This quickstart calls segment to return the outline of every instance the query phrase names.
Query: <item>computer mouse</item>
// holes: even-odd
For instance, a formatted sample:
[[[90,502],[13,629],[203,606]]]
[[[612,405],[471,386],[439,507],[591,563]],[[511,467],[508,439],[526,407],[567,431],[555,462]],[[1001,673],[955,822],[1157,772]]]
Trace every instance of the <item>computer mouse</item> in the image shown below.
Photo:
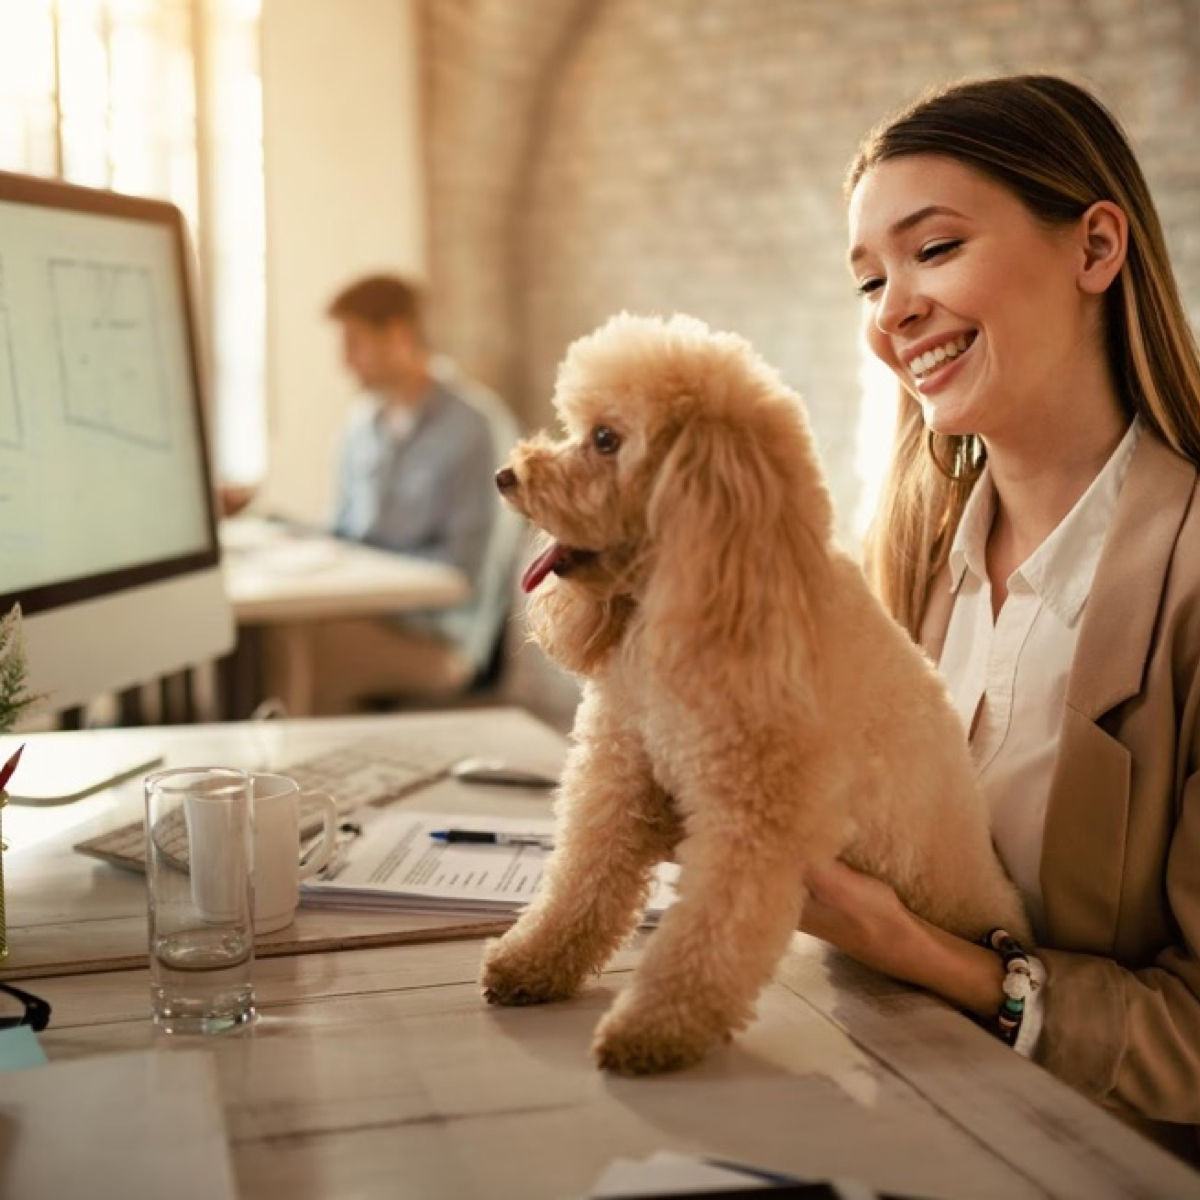
[[[455,762],[450,768],[451,776],[463,782],[534,788],[552,788],[558,785],[557,778],[536,770],[519,767],[498,758],[470,757]]]

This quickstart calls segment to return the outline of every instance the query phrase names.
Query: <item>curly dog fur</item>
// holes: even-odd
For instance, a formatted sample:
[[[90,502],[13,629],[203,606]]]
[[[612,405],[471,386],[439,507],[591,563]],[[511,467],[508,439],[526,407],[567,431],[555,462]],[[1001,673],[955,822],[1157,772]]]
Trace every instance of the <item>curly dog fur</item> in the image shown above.
[[[800,401],[743,340],[681,315],[666,321],[623,314],[571,346],[559,371],[554,402],[567,431],[561,442],[541,435],[522,442],[496,480],[507,501],[549,535],[548,547],[526,574],[532,634],[554,660],[587,679],[558,800],[556,842],[544,889],[513,929],[486,949],[481,983],[489,1002],[533,1004],[569,996],[608,960],[641,918],[654,865],[674,854],[681,866],[678,894],[649,943],[630,984],[597,1027],[593,1049],[598,1064],[627,1074],[685,1067],[744,1026],[797,925],[804,900],[801,863],[838,857],[891,883],[908,907],[945,929],[974,938],[997,924],[1029,936],[1020,901],[996,858],[963,732],[936,671],[873,597],[859,568],[834,544],[832,507]]]

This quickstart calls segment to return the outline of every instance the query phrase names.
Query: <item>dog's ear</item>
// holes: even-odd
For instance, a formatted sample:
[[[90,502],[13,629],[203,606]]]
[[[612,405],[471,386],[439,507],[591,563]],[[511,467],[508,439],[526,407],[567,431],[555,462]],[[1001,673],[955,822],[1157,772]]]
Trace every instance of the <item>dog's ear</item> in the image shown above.
[[[633,610],[632,602],[628,597],[618,596],[601,600],[561,579],[551,577],[544,582],[530,598],[526,610],[526,619],[530,635],[549,657],[570,672],[586,676],[591,675],[620,641]]]
[[[649,583],[643,601],[647,647],[658,673],[683,691],[703,690],[735,700],[809,708],[817,662],[815,609],[827,576],[828,499],[802,419],[789,413],[781,419],[694,416],[680,432],[658,472],[647,513],[651,550]]]

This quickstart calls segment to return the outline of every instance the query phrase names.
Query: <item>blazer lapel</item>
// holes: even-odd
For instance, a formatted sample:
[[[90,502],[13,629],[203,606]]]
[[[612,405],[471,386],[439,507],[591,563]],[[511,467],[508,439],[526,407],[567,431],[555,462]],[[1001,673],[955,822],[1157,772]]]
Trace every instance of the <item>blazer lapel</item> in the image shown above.
[[[1147,429],[1134,451],[1085,610],[1068,686],[1060,743],[1048,801],[1041,870],[1049,943],[1064,949],[1112,950],[1116,937],[1130,793],[1131,765],[1129,751],[1096,724],[1103,715],[1140,692],[1160,605],[1147,600],[1161,597],[1174,546],[1196,482],[1196,469],[1171,451]]]
[[[1173,549],[1197,479],[1195,467],[1173,453],[1152,432],[1144,431],[1134,452],[1117,503],[1113,525],[1106,540],[1084,615],[1065,702],[1093,721],[1140,691],[1158,611],[1157,606],[1145,603],[1148,596],[1161,596]]]

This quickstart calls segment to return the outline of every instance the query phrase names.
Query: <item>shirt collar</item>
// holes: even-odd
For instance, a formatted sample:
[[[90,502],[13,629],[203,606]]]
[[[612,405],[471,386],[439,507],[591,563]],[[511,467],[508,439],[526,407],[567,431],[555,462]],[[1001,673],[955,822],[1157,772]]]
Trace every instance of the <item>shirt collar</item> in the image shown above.
[[[957,592],[968,567],[978,579],[986,579],[986,543],[993,519],[995,507],[995,493],[989,468],[986,463],[969,497],[953,539],[949,557],[951,591]]]
[[[1074,624],[1086,602],[1124,477],[1142,429],[1141,419],[1135,416],[1118,447],[1077,503],[1044,542],[1013,574],[1020,574],[1032,590],[1067,626]],[[979,580],[987,580],[986,546],[995,510],[995,490],[987,464],[970,495],[953,540],[948,561],[951,591],[957,592],[968,569]]]
[[[1136,416],[1115,451],[1080,499],[1055,529],[1021,567],[1020,571],[1031,588],[1068,626],[1074,624],[1087,599],[1130,460],[1141,432],[1141,421]]]
[[[402,444],[410,438],[420,423],[443,402],[445,387],[435,376],[415,403],[411,405],[395,404],[377,393],[370,393],[371,419],[377,432],[396,445]]]

